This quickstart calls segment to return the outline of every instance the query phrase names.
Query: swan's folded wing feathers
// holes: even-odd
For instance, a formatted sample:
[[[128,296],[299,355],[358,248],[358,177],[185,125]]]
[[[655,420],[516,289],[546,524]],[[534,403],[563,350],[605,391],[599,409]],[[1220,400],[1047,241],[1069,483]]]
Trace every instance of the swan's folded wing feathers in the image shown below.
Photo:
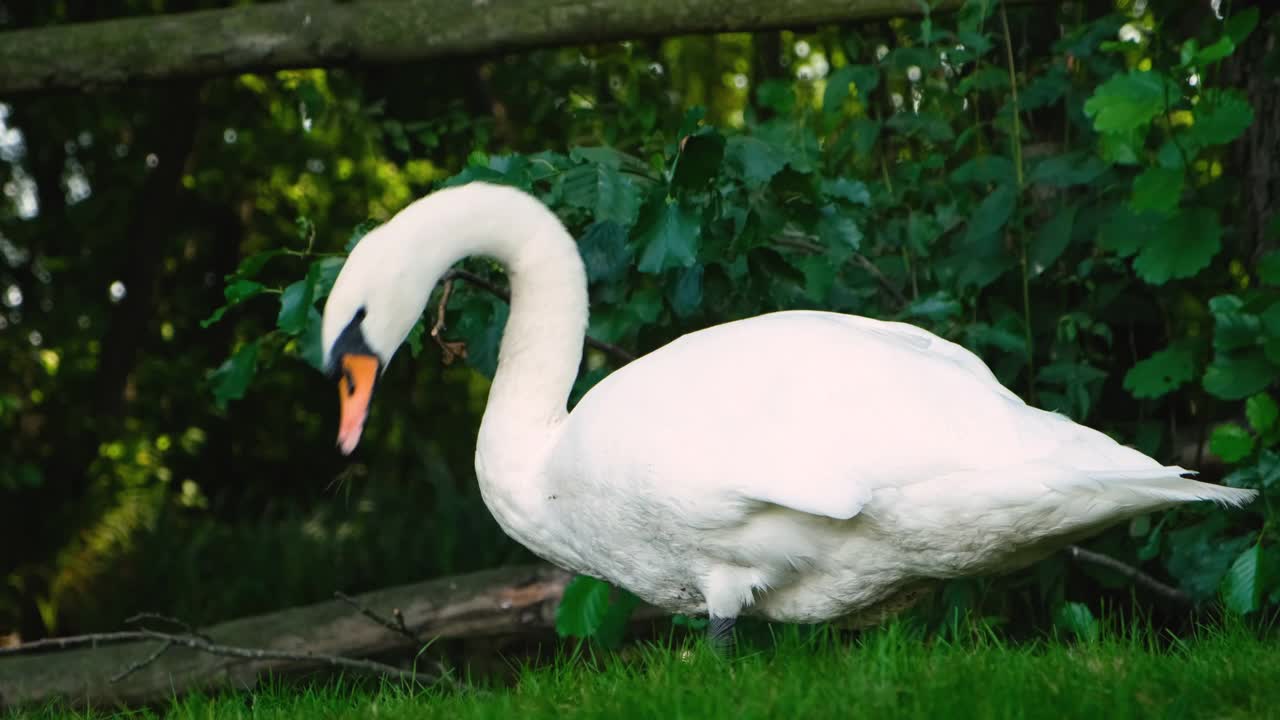
[[[989,461],[994,452],[1035,452],[1039,437],[1022,437],[1016,412],[1027,407],[1001,386],[976,357],[962,348],[914,327],[824,313],[791,312],[757,317],[690,334],[619,370],[592,389],[572,413],[568,440],[576,447],[562,456],[581,465],[580,482],[614,484],[620,497],[649,496],[702,523],[735,523],[761,502],[840,520],[856,516],[879,487],[908,483]]]

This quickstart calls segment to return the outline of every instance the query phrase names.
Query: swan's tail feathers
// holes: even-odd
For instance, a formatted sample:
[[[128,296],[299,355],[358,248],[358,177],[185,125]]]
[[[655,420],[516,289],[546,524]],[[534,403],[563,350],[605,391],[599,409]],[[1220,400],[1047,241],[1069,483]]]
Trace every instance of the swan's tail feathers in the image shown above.
[[[1254,490],[1227,487],[1203,482],[1186,477],[1197,473],[1178,466],[1166,466],[1147,469],[1089,472],[1090,478],[1107,488],[1111,494],[1120,489],[1131,491],[1139,497],[1164,506],[1187,502],[1211,501],[1224,506],[1241,507],[1254,500],[1258,493]]]

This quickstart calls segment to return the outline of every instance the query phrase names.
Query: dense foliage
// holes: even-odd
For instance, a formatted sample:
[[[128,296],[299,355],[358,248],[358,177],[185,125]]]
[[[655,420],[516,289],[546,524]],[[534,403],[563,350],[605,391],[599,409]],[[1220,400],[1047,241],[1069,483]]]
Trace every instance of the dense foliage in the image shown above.
[[[0,470],[0,494],[11,509],[35,502],[64,528],[35,532],[40,546],[7,578],[15,600],[41,603],[44,624],[110,622],[139,603],[110,593],[119,574],[172,610],[203,620],[349,589],[523,557],[489,521],[469,478],[474,434],[505,318],[505,301],[485,288],[459,281],[448,304],[445,338],[466,344],[465,365],[445,363],[420,322],[383,384],[405,389],[377,398],[360,459],[333,478],[331,390],[317,372],[319,309],[347,252],[366,229],[429,189],[476,180],[516,185],[542,198],[578,237],[591,282],[591,336],[639,354],[712,323],[784,308],[821,308],[913,322],[970,347],[1027,400],[1107,431],[1152,455],[1264,493],[1243,512],[1196,506],[1137,520],[1094,541],[1106,553],[1170,578],[1186,592],[1245,616],[1280,604],[1280,557],[1273,506],[1280,491],[1280,411],[1272,394],[1280,372],[1280,252],[1280,214],[1260,228],[1244,221],[1257,201],[1235,147],[1256,122],[1251,99],[1228,66],[1258,38],[1280,33],[1280,15],[1241,2],[1220,22],[1206,3],[1170,3],[1087,14],[1079,7],[1014,11],[974,1],[958,14],[809,32],[627,43],[479,63],[426,99],[404,75],[302,72],[210,82],[196,102],[218,117],[194,129],[180,196],[210,216],[156,245],[157,289],[140,312],[158,313],[119,392],[136,396],[122,422],[92,415],[120,408],[117,398],[88,404],[76,395],[98,379],[110,334],[95,330],[107,306],[81,298],[111,285],[93,257],[48,251],[47,238],[59,232],[130,233],[108,207],[112,192],[139,192],[146,179],[110,186],[111,155],[147,160],[147,148],[96,140],[120,128],[102,127],[67,151],[95,192],[52,220],[42,191],[38,216],[12,224],[7,278],[25,294],[8,309],[14,372],[23,379],[3,389],[0,419],[18,442]],[[1056,557],[1015,578],[951,583],[931,610],[942,620],[963,612],[1057,623],[1087,635],[1094,622],[1087,604],[1126,583],[1102,572],[1085,576]],[[585,578],[574,585],[561,618],[564,632],[613,640],[630,604]],[[83,481],[49,472],[75,424],[95,423],[93,456],[80,458]],[[618,357],[589,349],[573,400],[618,365]],[[27,157],[5,158],[15,183],[38,148],[16,105],[12,111],[26,135]],[[220,562],[223,588],[200,595],[201,573]],[[501,269],[474,259],[466,268],[500,286]],[[60,431],[14,429],[45,413]],[[1274,48],[1252,70],[1280,67]],[[289,583],[272,577],[279,567],[299,576]],[[119,109],[105,121],[131,126]],[[48,297],[51,310],[27,311]]]

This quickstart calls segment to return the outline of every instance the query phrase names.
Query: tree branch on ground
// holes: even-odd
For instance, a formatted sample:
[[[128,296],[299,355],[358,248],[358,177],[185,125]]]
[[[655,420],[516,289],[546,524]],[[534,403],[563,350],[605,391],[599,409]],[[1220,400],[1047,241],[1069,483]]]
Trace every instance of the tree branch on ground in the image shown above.
[[[56,90],[89,89],[176,78],[203,77],[290,68],[407,63],[449,57],[493,55],[528,49],[689,34],[769,30],[920,14],[927,5],[916,0],[808,0],[786,3],[746,0],[736,3],[702,0],[668,3],[657,0],[505,0],[496,4],[460,0],[293,0],[289,1],[16,30],[0,33],[0,95]],[[934,13],[959,8],[964,0],[943,0],[932,4]],[[1012,0],[1021,4],[1049,0]]]
[[[203,635],[142,629],[40,640],[0,649],[0,707],[43,703],[60,700],[80,705],[138,704],[164,700],[193,690],[251,686],[260,676],[298,673],[327,667],[379,674],[422,682],[424,674],[365,658],[397,655],[414,658],[424,644],[421,639],[505,637],[554,631],[556,608],[571,575],[548,565],[524,565],[438,579],[226,622],[203,629]],[[368,608],[397,607],[399,620],[386,620]],[[650,609],[641,616],[653,617],[656,611]]]
[[[1194,599],[1185,592],[1164,583],[1137,568],[1110,556],[1083,548],[1077,545],[1069,545],[1066,549],[1072,559],[1111,570],[1131,580],[1167,600],[1183,605],[1195,605]]]

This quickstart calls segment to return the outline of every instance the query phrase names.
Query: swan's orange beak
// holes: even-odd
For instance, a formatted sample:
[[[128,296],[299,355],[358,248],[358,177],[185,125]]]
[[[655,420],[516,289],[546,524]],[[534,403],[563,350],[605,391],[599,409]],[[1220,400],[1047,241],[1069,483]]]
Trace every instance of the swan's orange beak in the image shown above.
[[[341,374],[338,381],[340,402],[340,422],[337,444],[343,454],[348,455],[355,449],[361,436],[380,363],[376,356],[361,354],[343,354],[340,359]]]

